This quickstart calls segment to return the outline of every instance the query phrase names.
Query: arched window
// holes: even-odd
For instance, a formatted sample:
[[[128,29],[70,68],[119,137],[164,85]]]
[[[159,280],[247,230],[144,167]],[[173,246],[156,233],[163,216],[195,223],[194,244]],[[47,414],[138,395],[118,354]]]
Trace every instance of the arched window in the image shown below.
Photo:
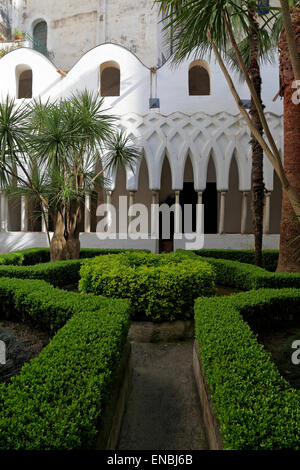
[[[209,68],[207,63],[203,61],[195,61],[190,65],[189,72],[189,96],[197,96],[210,95],[210,79]]]
[[[32,88],[33,78],[32,69],[29,67],[25,65],[19,65],[16,69],[17,91],[17,98],[20,99],[28,99],[32,98]]]
[[[33,31],[33,48],[43,54],[46,55],[47,51],[47,23],[44,21],[39,21],[39,22],[35,24]]]
[[[112,61],[101,64],[100,71],[100,95],[103,97],[120,96],[120,66],[115,62]]]

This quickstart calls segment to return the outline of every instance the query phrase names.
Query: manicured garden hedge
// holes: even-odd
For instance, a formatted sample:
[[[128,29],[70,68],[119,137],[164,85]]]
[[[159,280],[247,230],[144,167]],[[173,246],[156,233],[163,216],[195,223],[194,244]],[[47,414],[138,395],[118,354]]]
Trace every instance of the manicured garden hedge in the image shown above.
[[[28,279],[35,279],[44,280],[56,287],[64,287],[78,283],[80,278],[79,275],[80,267],[83,259],[90,258],[101,255],[116,254],[126,252],[141,252],[146,253],[146,250],[115,250],[83,249],[80,253],[80,260],[61,261],[49,263],[50,253],[48,249],[33,249],[20,252],[11,253],[4,255],[0,255],[0,277],[4,277]]]
[[[233,250],[225,249],[227,250],[217,249],[203,249],[194,251],[196,254],[202,257],[216,258],[227,259],[233,261],[238,261],[244,263],[251,264],[255,264],[255,254],[254,250]],[[262,255],[262,267],[266,270],[274,272],[276,270],[278,262],[279,252],[278,250],[263,250]]]
[[[49,248],[33,248],[35,249],[30,249],[7,253],[5,254],[0,254],[0,265],[12,265],[27,266],[34,265],[40,263],[46,263],[50,261],[50,252]],[[135,250],[113,249],[84,249],[84,248],[80,250],[80,259],[90,258],[101,255],[112,254],[117,254],[122,253],[127,251],[130,252],[148,252],[148,250]]]
[[[178,251],[181,255],[189,257],[191,259],[199,258],[206,261],[214,267],[216,274],[216,283],[222,285],[244,290],[248,290],[262,288],[286,288],[291,287],[300,288],[300,273],[272,273],[262,268],[252,265],[236,261],[214,258],[201,257],[197,254],[198,252],[179,250]]]
[[[118,306],[118,301],[112,300],[101,296],[85,295],[81,295],[71,292],[62,291],[53,287],[44,281],[21,279],[0,278],[0,317],[29,323],[50,333],[54,333],[65,324],[68,319],[75,313],[90,311],[95,311],[111,305]]]
[[[209,264],[195,257],[192,263],[184,256],[174,254],[162,255],[125,253],[118,255],[111,255],[98,257],[83,263],[80,271],[81,279],[79,285],[80,292],[99,294],[115,298],[129,298],[133,309],[133,319],[159,321],[169,321],[190,318],[193,314],[193,302],[200,295],[206,296],[215,294],[214,281],[215,275]]]
[[[0,385],[0,449],[38,449],[69,449],[88,448],[94,444],[102,411],[109,397],[114,377],[127,336],[130,316],[128,301],[103,298],[64,292],[53,288],[42,281],[16,280],[1,278],[0,283],[1,307],[1,316],[31,320],[53,332],[68,320],[36,359],[23,366],[20,375],[11,379],[8,385]]]
[[[299,413],[300,391],[293,389],[281,375],[265,350],[257,341],[256,337],[245,320],[253,321],[256,315],[264,322],[271,321],[271,312],[280,312],[280,316],[288,321],[291,313],[299,316],[300,290],[296,289],[272,290],[263,289],[224,298],[198,299],[195,304],[195,319],[196,337],[200,346],[200,355],[207,382],[210,388],[214,409],[219,421],[225,450],[240,450],[259,449],[263,450],[282,449],[300,449],[300,417]]]

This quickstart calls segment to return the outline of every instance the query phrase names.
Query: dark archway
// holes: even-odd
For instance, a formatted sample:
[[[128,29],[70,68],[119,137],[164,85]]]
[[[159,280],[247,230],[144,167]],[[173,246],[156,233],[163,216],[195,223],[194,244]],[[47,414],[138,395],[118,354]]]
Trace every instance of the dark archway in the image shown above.
[[[210,95],[210,76],[208,70],[204,66],[197,62],[192,64],[189,70],[189,96],[201,96]]]
[[[113,62],[107,62],[102,64],[100,68],[100,93],[102,97],[107,97],[120,96],[120,69],[117,63]]]
[[[207,172],[207,180],[206,189],[203,193],[203,197],[202,202],[204,205],[204,228],[205,234],[214,234],[218,233],[218,196],[216,178],[216,172],[214,162],[211,156],[208,163]]]
[[[45,55],[49,55],[47,53],[47,38],[48,30],[46,21],[40,21],[34,26],[33,33],[33,48],[39,52]]]

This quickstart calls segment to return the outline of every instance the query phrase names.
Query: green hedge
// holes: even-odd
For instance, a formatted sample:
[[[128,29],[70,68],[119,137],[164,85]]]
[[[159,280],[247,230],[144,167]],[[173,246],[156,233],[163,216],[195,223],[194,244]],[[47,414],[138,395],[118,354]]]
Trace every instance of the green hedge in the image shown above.
[[[0,266],[0,278],[3,277],[26,279],[32,279],[43,280],[51,284],[56,287],[64,287],[69,285],[78,283],[79,279],[79,273],[82,260],[71,260],[69,261],[57,261],[59,262],[37,264],[32,266]]]
[[[50,262],[50,252],[49,248],[33,248],[35,249],[30,249],[13,252],[4,254],[0,254],[0,265],[9,265],[28,266],[37,264]],[[130,252],[149,252],[146,250],[135,250],[113,249],[80,249],[80,259],[90,258],[101,255],[112,254],[117,254],[122,253],[127,251]]]
[[[169,321],[190,318],[193,314],[193,302],[200,295],[209,296],[215,293],[214,283],[215,275],[209,264],[196,258],[192,264],[186,257],[172,254],[162,255],[125,253],[127,254],[102,256],[85,262],[82,266],[80,272],[81,277],[79,288],[81,292],[99,294],[115,298],[129,298],[133,309],[133,318],[138,320],[149,319],[153,321]]]
[[[206,261],[214,267],[216,274],[216,282],[217,284],[231,287],[243,290],[248,290],[262,288],[300,288],[300,273],[272,273],[262,268],[252,265],[236,261],[214,258],[200,257],[197,253],[190,251],[178,250],[178,253],[191,259],[201,259]]]
[[[36,249],[31,249],[14,252],[3,254],[0,255],[0,265],[15,265],[22,266],[40,263],[46,262],[50,261],[50,253],[49,249],[35,248]]]
[[[225,450],[247,450],[300,449],[300,418],[299,413],[300,391],[292,388],[280,375],[269,354],[257,341],[256,337],[245,320],[252,321],[255,315],[261,316],[267,311],[269,319],[272,309],[280,309],[282,318],[288,319],[291,311],[299,316],[300,291],[295,289],[275,290],[264,289],[224,298],[198,299],[195,304],[195,321],[196,337],[200,346],[200,355],[205,375],[210,389],[215,412],[219,420]]]
[[[79,273],[81,265],[83,259],[90,258],[101,255],[124,253],[128,251],[129,253],[140,252],[147,253],[147,250],[132,250],[84,249],[80,251],[80,260],[59,261],[50,263],[45,261],[49,260],[50,254],[49,249],[38,249],[26,250],[22,252],[18,252],[2,255],[3,259],[3,263],[0,262],[0,277],[5,277],[27,279],[34,279],[43,280],[53,285],[53,286],[62,288],[71,285],[77,284],[80,278]]]
[[[213,250],[205,249],[201,249],[194,252],[201,257],[218,258],[231,260],[249,264],[255,264],[255,254],[254,250],[233,250],[211,249]],[[276,270],[278,262],[279,252],[278,250],[263,250],[262,255],[262,267],[266,270],[274,272]]]
[[[0,318],[12,319],[28,323],[47,331],[53,333],[63,326],[66,322],[74,313],[98,310],[111,304],[111,300],[104,297],[89,295],[81,295],[71,292],[62,291],[53,287],[44,281],[2,278],[0,278]],[[114,299],[113,304],[118,305]]]
[[[19,376],[12,378],[8,385],[0,384],[0,450],[16,449],[29,450],[88,448],[94,444],[103,408],[109,399],[112,383],[128,333],[130,312],[128,300],[115,300],[71,293],[63,293],[42,281],[16,280],[0,278],[1,315],[34,321],[51,331],[55,331],[68,320],[36,359],[24,365]]]

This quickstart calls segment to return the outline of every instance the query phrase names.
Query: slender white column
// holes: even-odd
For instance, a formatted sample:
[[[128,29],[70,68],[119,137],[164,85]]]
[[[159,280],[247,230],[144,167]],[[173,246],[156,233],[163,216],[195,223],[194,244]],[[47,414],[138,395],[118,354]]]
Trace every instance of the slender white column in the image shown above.
[[[175,205],[174,224],[174,238],[178,238],[176,239],[183,238],[181,237],[182,231],[182,218],[180,202],[180,190],[176,190],[175,193]]]
[[[21,231],[23,232],[27,232],[28,230],[28,198],[25,196],[21,196]]]
[[[246,232],[247,217],[248,199],[248,192],[244,191],[242,194],[242,200],[241,219],[241,234],[245,234]]]
[[[159,240],[159,214],[158,199],[159,191],[152,191],[152,195],[151,216],[151,238],[155,240]]]
[[[135,202],[135,191],[130,191],[129,194],[129,211],[130,211]],[[134,218],[134,216],[130,215],[129,218],[129,229],[130,231],[130,226],[131,222]]]
[[[204,221],[203,212],[202,201],[203,195],[202,191],[198,191],[197,196],[197,205],[196,224],[196,228],[197,234],[201,234],[204,232],[203,221]]]
[[[85,199],[85,203],[84,222],[84,229],[85,233],[90,233],[91,231],[91,195],[87,194],[86,193]]]
[[[271,192],[267,192],[266,194],[265,192],[264,209],[264,223],[263,230],[265,234],[268,234],[270,231],[270,204]]]
[[[8,199],[6,195],[5,194],[1,194],[1,231],[3,231],[7,232],[8,230]]]
[[[225,209],[226,197],[226,193],[225,191],[221,191],[220,194],[220,208],[219,227],[219,234],[223,234],[224,233],[225,221]]]
[[[111,233],[112,231],[112,218],[111,207],[110,207],[112,204],[112,191],[106,191],[106,196],[107,212],[107,216],[109,223],[108,229],[108,233]]]

